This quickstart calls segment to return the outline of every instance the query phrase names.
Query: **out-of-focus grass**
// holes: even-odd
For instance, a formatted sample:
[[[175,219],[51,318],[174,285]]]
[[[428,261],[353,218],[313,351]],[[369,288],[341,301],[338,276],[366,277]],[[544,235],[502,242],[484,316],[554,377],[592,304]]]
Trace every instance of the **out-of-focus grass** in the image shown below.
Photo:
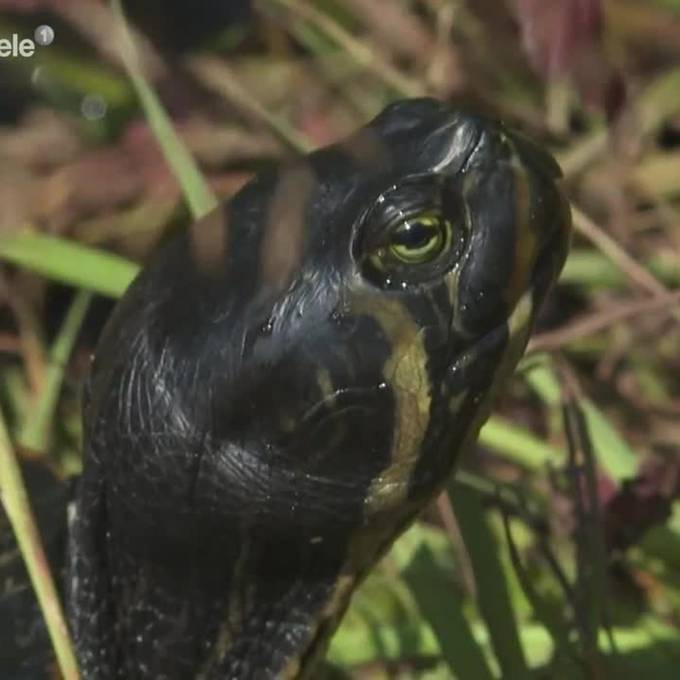
[[[6,261],[27,269],[57,282],[112,297],[120,297],[138,271],[138,265],[117,255],[82,245],[76,242],[58,237],[45,235],[26,229],[13,233],[0,236],[0,257]]]
[[[194,219],[198,219],[217,206],[217,199],[202,176],[192,156],[176,134],[172,123],[152,88],[148,84],[142,72],[136,47],[128,29],[119,0],[112,0],[111,4],[115,18],[114,29],[119,33],[119,42],[122,58],[147,120],[166,158],[181,187]]]
[[[330,659],[351,672],[387,659],[402,662],[398,670],[385,670],[386,677],[565,677],[597,677],[597,668],[606,668],[606,677],[676,677],[680,646],[674,626],[680,615],[678,502],[670,520],[658,522],[637,546],[602,553],[602,545],[587,553],[594,534],[578,533],[578,485],[590,484],[590,496],[583,490],[582,505],[607,499],[600,486],[615,494],[642,471],[646,460],[680,447],[677,432],[658,426],[658,419],[677,412],[680,386],[663,368],[666,362],[677,368],[678,356],[662,342],[664,332],[677,347],[678,329],[670,323],[645,326],[633,320],[562,346],[556,362],[543,358],[532,371],[530,357],[498,415],[492,418],[479,435],[485,456],[471,465],[487,482],[483,495],[467,475],[449,489],[460,536],[455,541],[436,515],[410,529],[360,591],[331,647]],[[678,220],[677,152],[658,145],[656,138],[667,127],[679,134],[680,70],[668,62],[653,73],[639,75],[645,85],[631,95],[631,123],[614,133],[635,137],[638,158],[619,153],[616,173],[606,164],[612,138],[602,120],[578,105],[571,111],[584,129],[561,140],[560,155],[573,196],[607,224],[613,237],[666,288],[680,287]],[[359,122],[395,96],[425,91],[423,72],[389,42],[369,42],[379,31],[361,34],[360,2],[339,9],[328,3],[278,2],[262,3],[272,34],[271,45],[258,48],[273,62],[291,53],[280,47],[288,40],[305,49],[306,87]],[[120,254],[89,248],[67,239],[31,230],[0,238],[0,257],[14,265],[63,284],[112,297],[121,296],[139,266]],[[493,99],[503,113],[526,112],[528,122],[547,118],[537,83],[511,63],[479,54],[476,47],[487,28],[470,6],[460,2],[452,41],[496,90]],[[269,107],[248,92],[232,62],[221,69],[222,55],[187,62],[194,75],[293,149],[313,148],[320,127],[297,128],[293,106]],[[644,294],[620,265],[584,239],[578,239],[567,261],[555,299],[568,290],[577,296],[581,308],[596,313],[611,301]],[[126,63],[148,122],[184,190],[194,216],[215,205],[211,193],[143,75],[128,42]],[[569,487],[570,474],[585,474],[578,466],[564,468],[573,447],[564,435],[560,418],[564,392],[563,361],[586,389],[576,400],[584,425],[582,434],[593,454],[589,476]],[[41,414],[25,432],[42,433],[55,407],[60,377],[43,385]],[[54,65],[67,89],[92,86],[67,53]],[[605,609],[635,609],[633,616],[604,621],[602,611],[578,600],[578,588],[594,588]],[[444,3],[433,1],[411,19],[432,28],[432,40],[446,20]],[[114,77],[107,103],[124,120],[130,107],[128,85]],[[598,660],[594,667],[579,644],[585,616]],[[472,568],[475,588],[471,592],[464,576],[467,566]],[[528,498],[542,497],[540,518]],[[657,0],[656,4],[679,10],[676,0]],[[419,672],[413,659],[427,660],[429,670]],[[652,410],[645,399],[651,391],[658,396]],[[229,87],[219,84],[219,74],[230,76]],[[18,374],[8,372],[2,379],[16,382]],[[612,654],[607,627],[619,652]],[[586,574],[588,558],[597,569]],[[567,85],[567,103],[576,98]],[[276,14],[283,6],[293,14]],[[45,441],[31,433],[29,441]]]
[[[28,411],[17,439],[20,445],[35,452],[46,453],[50,444],[50,433],[66,365],[86,314],[91,298],[91,290],[118,295],[125,289],[134,275],[136,267],[121,258],[59,239],[27,233],[12,235],[0,241],[0,257],[82,288],[74,297],[48,358],[49,365],[41,392],[34,408]],[[15,454],[3,421],[0,415],[0,495],[14,531],[45,618],[60,670],[66,680],[77,680],[79,675],[76,661],[53,582],[32,514]],[[113,3],[120,33],[123,58],[148,121],[183,190],[194,219],[198,219],[217,205],[217,200],[197,168],[193,159],[177,135],[165,111],[139,69],[134,47],[118,2]],[[79,266],[74,277],[73,260],[78,261]]]
[[[74,296],[59,333],[48,355],[48,363],[41,395],[33,409],[28,409],[20,432],[17,437],[19,445],[30,451],[42,453],[49,451],[50,447],[54,416],[64,376],[64,372],[88,309],[92,296],[89,291],[81,290]]]
[[[78,667],[59,598],[56,591],[27,494],[25,490],[19,465],[2,414],[0,414],[0,500],[14,532],[32,584],[45,619],[47,630],[54,649],[59,669],[65,680],[79,680]]]

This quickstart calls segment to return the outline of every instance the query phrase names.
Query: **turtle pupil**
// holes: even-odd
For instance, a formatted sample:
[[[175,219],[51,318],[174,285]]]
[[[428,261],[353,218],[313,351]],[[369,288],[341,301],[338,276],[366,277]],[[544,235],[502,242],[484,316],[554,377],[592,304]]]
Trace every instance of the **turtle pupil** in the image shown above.
[[[425,225],[416,221],[414,222],[406,222],[397,230],[392,239],[392,244],[404,247],[408,249],[419,249],[425,247],[436,234],[436,227],[433,228],[434,225]]]

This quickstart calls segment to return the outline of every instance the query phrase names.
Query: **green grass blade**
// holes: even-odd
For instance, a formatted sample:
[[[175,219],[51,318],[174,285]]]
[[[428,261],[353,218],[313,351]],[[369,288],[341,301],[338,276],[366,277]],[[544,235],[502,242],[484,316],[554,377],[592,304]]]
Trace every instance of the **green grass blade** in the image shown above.
[[[563,451],[556,449],[546,442],[536,437],[524,428],[517,426],[498,416],[492,416],[481,429],[479,437],[480,444],[491,449],[511,461],[530,469],[535,469],[543,467],[549,463],[558,464],[564,461],[565,455]]]
[[[592,440],[583,410],[577,398],[567,392],[563,408],[565,428],[569,447],[569,465],[568,476],[576,523],[574,534],[577,574],[575,593],[575,619],[581,642],[585,666],[593,677],[603,677],[603,659],[598,644],[598,629],[607,623],[606,599],[607,593],[607,556],[602,529]]]
[[[54,585],[33,514],[30,507],[17,460],[2,416],[0,413],[0,498],[12,527],[38,599],[56,655],[61,674],[65,680],[75,680],[79,677],[78,668],[68,630]]]
[[[590,399],[581,399],[580,404],[596,456],[599,463],[613,479],[619,482],[635,477],[638,470],[638,457],[602,412]]]
[[[157,96],[143,76],[136,49],[125,18],[121,4],[118,0],[112,0],[111,4],[114,15],[117,20],[121,49],[121,56],[146,117],[168,163],[181,186],[193,217],[198,218],[209,212],[217,206],[218,202],[216,197],[209,187],[188,150],[178,136],[170,119]]]
[[[75,242],[26,230],[23,230],[0,238],[0,258],[59,282],[92,291],[110,297],[120,297],[138,272],[138,265],[119,256],[82,245]]]
[[[463,611],[462,600],[451,587],[450,581],[436,565],[432,551],[424,544],[417,551],[411,562],[402,574],[414,597],[423,616],[429,623],[437,639],[443,656],[456,676],[462,679],[492,680],[493,675],[485,659],[482,649],[476,641]]]
[[[86,291],[79,291],[70,306],[63,324],[50,352],[49,363],[42,392],[34,410],[27,411],[25,420],[18,441],[24,447],[32,451],[46,453],[49,448],[52,419],[57,405],[66,366],[90,303],[93,294]]]
[[[503,513],[503,526],[511,563],[514,569],[519,584],[532,609],[534,618],[541,623],[551,638],[553,647],[563,659],[574,659],[576,655],[569,639],[569,624],[567,618],[569,612],[567,595],[563,593],[557,594],[541,592],[521,561],[519,550],[512,536],[509,516]]]
[[[498,553],[499,546],[487,522],[484,509],[478,493],[459,485],[449,495],[473,568],[476,585],[478,605],[487,626],[494,651],[502,671],[503,678],[510,680],[528,678],[528,671],[520,639],[516,616],[512,604],[505,576]]]
[[[568,257],[559,279],[560,283],[586,287],[591,292],[596,289],[610,288],[616,289],[625,287],[626,283],[625,275],[616,264],[597,251],[583,248],[574,248]],[[654,256],[640,262],[655,276],[668,286],[680,286],[680,269],[675,258]]]
[[[329,661],[347,668],[355,665],[372,663],[379,659],[400,659],[419,656],[432,657],[439,653],[438,645],[429,626],[421,619],[416,619],[407,627],[404,622],[400,626],[387,623],[377,623],[372,628],[343,625],[338,632],[331,640],[327,657]],[[379,645],[375,643],[379,639]]]

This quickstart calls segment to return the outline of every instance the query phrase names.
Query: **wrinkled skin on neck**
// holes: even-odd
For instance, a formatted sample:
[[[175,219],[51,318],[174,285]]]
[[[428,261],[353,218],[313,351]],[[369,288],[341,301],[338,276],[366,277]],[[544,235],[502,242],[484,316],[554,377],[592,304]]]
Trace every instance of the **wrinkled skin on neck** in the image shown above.
[[[310,674],[362,577],[443,484],[462,450],[475,438],[497,386],[510,374],[526,343],[536,309],[559,272],[566,253],[570,215],[556,183],[559,172],[553,160],[529,142],[490,120],[450,110],[431,99],[395,103],[351,138],[256,179],[196,228],[167,242],[132,285],[108,323],[94,359],[85,408],[85,465],[71,528],[70,615],[84,678],[275,678]],[[437,258],[416,266],[392,258],[384,234],[415,209],[428,216],[434,209],[448,229]]]

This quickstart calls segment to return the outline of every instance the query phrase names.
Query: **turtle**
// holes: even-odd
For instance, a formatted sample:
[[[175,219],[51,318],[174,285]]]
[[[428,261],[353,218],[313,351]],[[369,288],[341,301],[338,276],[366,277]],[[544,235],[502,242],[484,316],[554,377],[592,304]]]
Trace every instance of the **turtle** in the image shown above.
[[[499,121],[428,98],[395,101],[352,136],[257,175],[229,200],[189,229],[174,234],[159,247],[117,305],[100,336],[83,396],[84,462],[69,508],[66,546],[60,572],[82,677],[92,680],[151,678],[313,678],[357,585],[446,483],[464,451],[474,443],[499,388],[511,375],[526,346],[538,310],[558,276],[568,252],[571,220],[556,161],[539,145]]]

